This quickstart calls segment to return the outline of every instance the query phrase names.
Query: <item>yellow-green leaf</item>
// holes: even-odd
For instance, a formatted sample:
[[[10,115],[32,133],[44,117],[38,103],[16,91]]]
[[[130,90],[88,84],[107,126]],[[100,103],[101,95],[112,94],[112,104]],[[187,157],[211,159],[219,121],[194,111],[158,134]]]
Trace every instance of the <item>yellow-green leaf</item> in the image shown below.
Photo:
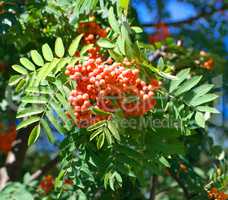
[[[80,42],[83,36],[83,34],[78,35],[75,39],[74,39],[70,45],[69,50],[68,51],[70,56],[73,56],[77,50]]]
[[[25,58],[20,58],[20,63],[26,68],[31,71],[34,71],[35,70],[35,66],[29,59]]]
[[[43,119],[41,119],[41,124],[43,128],[44,129],[49,141],[52,143],[56,142],[55,141],[55,139],[49,126],[47,122],[48,121],[46,121]]]
[[[35,126],[30,134],[28,141],[28,145],[30,146],[36,142],[40,135],[40,125],[36,125],[38,126]]]
[[[65,51],[62,39],[59,37],[58,37],[55,42],[55,54],[59,57],[63,57],[65,52]]]
[[[16,85],[23,77],[24,76],[18,75],[14,75],[10,77],[12,78],[9,79],[9,85],[12,86]]]
[[[13,65],[12,68],[17,72],[21,74],[26,75],[28,74],[28,71],[23,67],[19,65]]]
[[[22,129],[20,128],[24,128],[40,120],[40,117],[34,116],[35,117],[31,117],[27,119],[22,121],[17,127],[17,130]]]
[[[46,59],[44,60],[51,61],[53,60],[53,54],[51,49],[49,45],[47,43],[43,45],[42,47],[42,51],[43,57]]]
[[[38,66],[43,66],[44,65],[44,61],[42,57],[38,52],[37,50],[32,50],[31,53],[31,57],[34,63]]]
[[[200,127],[205,128],[205,120],[204,116],[201,112],[197,112],[195,116],[195,120],[197,125]]]

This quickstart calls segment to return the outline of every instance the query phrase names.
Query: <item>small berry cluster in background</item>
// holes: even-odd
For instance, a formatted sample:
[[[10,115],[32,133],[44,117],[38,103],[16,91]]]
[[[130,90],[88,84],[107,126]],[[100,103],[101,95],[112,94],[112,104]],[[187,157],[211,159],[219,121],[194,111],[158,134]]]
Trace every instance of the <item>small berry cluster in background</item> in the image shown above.
[[[200,51],[200,55],[203,59],[204,60],[202,64],[201,63],[201,67],[207,69],[208,70],[212,70],[214,67],[214,60],[213,59],[209,57],[208,53],[204,51]]]
[[[158,42],[163,41],[170,36],[170,32],[168,27],[165,23],[161,22],[162,23],[159,23],[155,26],[156,30],[156,32],[154,34],[150,35],[149,35],[148,39],[149,43],[154,43]]]
[[[214,187],[212,188],[211,189],[208,193],[208,198],[211,200],[228,200],[228,194],[225,194],[225,193],[218,190],[218,189]]]
[[[48,175],[44,177],[40,183],[39,186],[45,193],[49,193],[54,187],[54,178],[50,175]]]
[[[6,154],[11,151],[13,144],[13,143],[16,139],[16,127],[15,125],[11,125],[8,129],[4,131],[4,125],[0,124],[0,151]]]
[[[50,192],[54,189],[54,183],[55,181],[53,176],[51,175],[46,175],[48,176],[44,176],[39,185],[39,188],[45,192],[46,194]],[[73,185],[73,181],[70,179],[65,179],[64,182],[64,186],[71,186]]]

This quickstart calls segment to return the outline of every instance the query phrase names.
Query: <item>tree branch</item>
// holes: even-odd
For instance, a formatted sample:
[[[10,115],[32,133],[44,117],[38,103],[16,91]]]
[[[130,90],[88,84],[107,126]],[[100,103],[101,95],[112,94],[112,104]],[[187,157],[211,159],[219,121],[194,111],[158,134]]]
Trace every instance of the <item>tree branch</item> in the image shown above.
[[[218,12],[219,12],[223,11],[228,10],[228,6],[226,3],[225,5],[220,8],[221,9],[211,8],[212,9],[208,12],[209,11],[203,11],[197,15],[193,17],[191,17],[187,19],[174,22],[166,22],[168,23],[163,22],[168,26],[178,26],[186,24],[190,24],[197,20],[199,20],[201,18],[207,18]],[[145,23],[147,24],[142,24],[143,27],[153,27],[159,25],[156,23]]]
[[[18,131],[16,140],[12,150],[12,154],[14,155],[14,159],[11,163],[7,163],[6,161],[7,174],[8,172],[9,180],[11,181],[15,181],[19,180],[25,157],[28,147],[27,143],[29,135],[32,130],[33,126],[29,126],[31,127],[28,127],[19,131]],[[10,154],[7,155],[10,156]]]
[[[191,196],[188,191],[188,190],[185,186],[179,179],[177,176],[176,177],[174,173],[172,173],[172,171],[168,169],[169,172],[171,177],[176,181],[183,191],[184,195],[186,200],[188,200],[192,197]]]
[[[23,129],[18,132],[17,135],[16,141],[15,141],[12,149],[13,150],[8,153],[6,158],[5,165],[1,168],[0,169],[0,189],[4,188],[4,187],[8,181],[15,181],[19,180],[21,174],[22,168],[24,161],[26,152],[28,147],[27,144],[28,138],[30,133],[32,129],[32,127],[28,127],[28,128]]]
[[[46,165],[42,166],[41,169],[37,170],[36,172],[31,175],[31,181],[40,178],[38,177],[42,177],[44,175],[50,170],[54,167],[55,167],[58,162],[58,157],[53,158],[55,159],[49,161]]]
[[[151,178],[151,185],[150,196],[149,200],[155,200],[156,194],[156,187],[158,182],[158,178],[157,175],[153,175]]]

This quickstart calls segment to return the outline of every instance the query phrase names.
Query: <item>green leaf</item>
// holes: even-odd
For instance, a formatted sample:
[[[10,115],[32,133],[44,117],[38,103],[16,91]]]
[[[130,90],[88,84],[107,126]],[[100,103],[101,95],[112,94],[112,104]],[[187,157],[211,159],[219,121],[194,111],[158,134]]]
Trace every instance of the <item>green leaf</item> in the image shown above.
[[[58,62],[57,67],[54,73],[56,74],[62,70],[64,68],[65,70],[66,65],[70,62],[71,58],[69,57],[65,58],[60,59],[59,64]]]
[[[108,121],[108,128],[116,140],[120,141],[120,136],[118,132],[118,130],[116,126],[112,121]]]
[[[30,116],[39,114],[43,112],[44,111],[43,108],[37,108],[39,107],[35,108],[33,108],[29,107],[31,108],[26,108],[17,113],[16,119],[17,118],[21,118],[28,117]]]
[[[120,7],[124,9],[125,10],[129,9],[128,8],[129,2],[131,0],[119,0],[119,3]]]
[[[51,95],[55,92],[51,90],[51,88],[43,86],[39,86],[41,87],[29,87],[25,89],[27,90],[25,90],[27,94],[32,94],[30,93],[37,94],[46,94]]]
[[[143,33],[143,29],[141,27],[135,26],[131,26],[131,29],[136,33]]]
[[[123,59],[123,57],[119,54],[113,50],[108,50],[109,54],[114,60],[118,62],[118,61],[122,61]]]
[[[25,86],[26,82],[26,80],[25,79],[21,79],[17,86],[16,86],[15,90],[17,93],[21,91],[21,89]]]
[[[46,79],[57,66],[57,65],[59,61],[59,60],[60,59],[54,58],[51,63],[47,63],[42,67],[37,76],[36,85],[38,86],[41,81]]]
[[[77,50],[79,46],[79,44],[83,36],[83,34],[78,35],[75,39],[74,39],[70,45],[70,46],[68,51],[70,56],[74,56],[74,55]]]
[[[194,98],[204,95],[210,91],[214,86],[215,85],[209,84],[204,84],[194,89],[193,91],[195,95]]]
[[[48,98],[47,98],[43,96],[29,96],[31,97],[26,96],[24,97],[23,98],[22,96],[21,101],[25,103],[38,104],[47,104],[48,102]]]
[[[115,178],[119,186],[122,186],[122,182],[123,182],[122,178],[118,172],[116,170],[113,174],[113,175]]]
[[[216,99],[218,96],[214,94],[208,94],[204,95],[192,100],[189,104],[193,106],[195,106],[202,105],[202,104],[210,102]]]
[[[44,61],[42,57],[38,52],[37,50],[32,50],[31,53],[31,57],[34,63],[38,66],[43,66],[44,65]]]
[[[158,61],[158,68],[161,72],[163,70],[165,66],[164,61],[162,57],[160,57]]]
[[[55,46],[55,54],[59,57],[63,57],[65,52],[65,51],[62,39],[59,37],[56,39]]]
[[[14,75],[10,77],[9,81],[9,85],[12,86],[16,85],[20,82],[19,81],[24,77],[20,75]]]
[[[196,109],[199,111],[204,112],[206,112],[218,114],[221,113],[216,109],[212,107],[206,106],[198,106]]]
[[[67,130],[70,130],[71,129],[71,125],[70,121],[66,115],[64,111],[61,107],[61,103],[60,106],[58,101],[57,101],[58,103],[57,103],[53,101],[51,101],[50,104],[53,109],[57,114],[58,116],[64,123],[65,124],[64,127],[66,127]]]
[[[42,47],[42,51],[43,57],[46,59],[44,60],[51,61],[53,60],[53,54],[51,49],[49,45],[47,43],[43,45]]]
[[[40,120],[40,117],[34,116],[29,118],[25,120],[24,120],[17,126],[17,130],[22,129],[20,128],[24,128]]]
[[[169,162],[166,158],[162,156],[162,157],[159,158],[159,161],[165,166],[169,168],[171,167]]]
[[[183,84],[179,86],[179,90],[178,88],[177,90],[174,94],[177,96],[178,96],[188,91],[194,87],[194,86],[198,84],[202,77],[203,76],[196,76],[187,81],[183,83]]]
[[[112,175],[109,179],[109,185],[111,189],[111,190],[115,191],[114,184],[115,179],[114,178]]]
[[[28,145],[30,146],[36,142],[40,135],[40,125],[36,125],[38,126],[35,126],[30,134],[28,141]]]
[[[89,109],[94,113],[94,114],[106,116],[108,115],[112,115],[111,114],[110,112],[107,112],[95,107],[93,107]]]
[[[120,33],[119,23],[118,22],[115,16],[114,11],[112,6],[109,10],[108,20],[111,27],[115,32]]]
[[[31,71],[34,71],[35,70],[35,66],[29,59],[25,58],[20,58],[20,63],[26,68]]]
[[[190,70],[189,68],[187,69],[181,70],[178,74],[177,72],[176,78],[177,76],[177,79],[172,81],[171,82],[169,90],[169,92],[173,92],[182,82],[190,76]]]
[[[95,131],[90,135],[90,141],[91,141],[103,132],[103,129],[99,129]]]
[[[21,74],[26,75],[28,74],[28,71],[23,67],[19,65],[13,65],[12,68],[17,72]]]
[[[84,45],[81,50],[80,53],[80,55],[83,55],[84,54],[95,45],[91,44],[87,44],[89,45]]]
[[[53,144],[55,143],[55,139],[49,126],[47,122],[45,121],[47,120],[41,119],[41,124],[45,132],[45,134],[46,134],[49,141],[50,142]]]
[[[97,123],[92,125],[87,128],[87,132],[88,130],[89,132],[97,129],[100,128],[106,124],[106,120],[104,120],[97,122]]]
[[[104,129],[104,134],[105,132],[106,139],[109,145],[113,144],[112,143],[112,136],[109,130],[110,129]]]
[[[62,134],[66,132],[65,130],[59,122],[54,116],[52,112],[51,111],[47,111],[49,112],[46,112],[46,115],[48,119],[53,125],[60,134]]]
[[[105,134],[103,133],[99,135],[97,143],[97,148],[100,149],[103,147],[105,139]]]
[[[205,120],[204,115],[200,112],[196,112],[195,117],[196,124],[200,127],[205,128]]]
[[[116,43],[120,52],[124,55],[125,55],[125,42],[122,36],[120,35],[117,39]]]
[[[158,74],[162,77],[164,77],[166,79],[172,80],[176,80],[176,76],[174,76],[171,74],[162,72],[161,70]],[[160,70],[160,69],[159,68],[159,70]]]
[[[97,45],[103,48],[113,48],[116,46],[114,44],[109,41],[109,40],[104,38],[100,38],[97,42]]]

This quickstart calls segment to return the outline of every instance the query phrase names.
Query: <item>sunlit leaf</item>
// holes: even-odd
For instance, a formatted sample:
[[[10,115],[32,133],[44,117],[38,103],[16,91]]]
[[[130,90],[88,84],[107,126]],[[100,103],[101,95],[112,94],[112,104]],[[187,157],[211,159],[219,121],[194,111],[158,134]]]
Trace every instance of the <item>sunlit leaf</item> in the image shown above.
[[[60,58],[64,56],[65,51],[62,39],[59,37],[56,39],[55,46],[55,53],[59,58],[60,56]]]
[[[26,75],[28,74],[28,71],[23,67],[19,65],[13,65],[12,68],[17,72],[21,74]]]
[[[195,118],[196,124],[200,127],[205,128],[205,119],[204,115],[200,112],[196,112]]]
[[[119,24],[115,16],[114,11],[112,6],[109,10],[109,13],[108,17],[109,23],[113,30],[118,33],[120,32]]]
[[[20,63],[26,68],[31,71],[34,71],[35,70],[35,66],[31,61],[26,58],[20,58]]]
[[[37,50],[32,50],[31,53],[31,57],[34,63],[38,66],[43,66],[44,65],[44,61],[42,57],[38,52]]]
[[[73,56],[76,52],[78,49],[79,44],[83,36],[83,34],[78,35],[75,39],[74,39],[70,45],[70,46],[68,51],[70,56]]]
[[[51,61],[53,60],[53,54],[51,49],[49,45],[47,43],[43,45],[42,47],[42,51],[43,57],[46,59],[44,60]]]
[[[40,108],[41,107],[37,108],[39,107],[35,108],[35,107],[33,108],[26,108],[17,113],[17,114],[16,118],[20,118],[27,117],[34,115],[36,115],[42,113],[44,111],[42,107]]]
[[[55,143],[55,138],[52,133],[52,131],[49,126],[47,122],[45,121],[47,120],[41,119],[41,124],[43,129],[44,129],[46,136],[47,134],[48,139],[51,143]]]
[[[22,129],[20,128],[24,128],[34,123],[39,121],[40,119],[40,117],[34,116],[33,116],[29,118],[25,120],[24,120],[17,126],[17,130]]]
[[[179,86],[177,90],[174,94],[177,96],[178,96],[188,91],[198,84],[199,82],[202,78],[202,76],[196,76],[187,81],[183,83],[183,84]]]
[[[40,135],[40,125],[36,125],[38,126],[35,126],[30,134],[28,141],[28,145],[30,146],[36,142]]]

